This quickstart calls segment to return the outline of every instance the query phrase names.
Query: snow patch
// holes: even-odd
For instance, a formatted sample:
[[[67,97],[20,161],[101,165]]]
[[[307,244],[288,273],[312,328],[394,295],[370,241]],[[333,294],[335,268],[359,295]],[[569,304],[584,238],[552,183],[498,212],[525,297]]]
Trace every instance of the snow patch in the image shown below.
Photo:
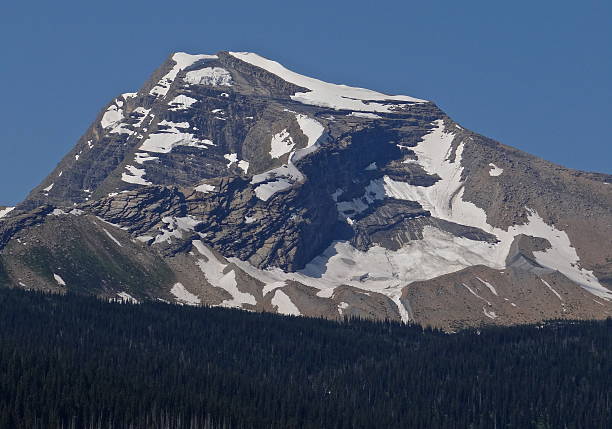
[[[212,251],[199,240],[194,240],[192,243],[197,250],[206,259],[198,259],[197,264],[210,284],[215,287],[221,288],[228,292],[232,298],[223,301],[220,305],[226,307],[242,308],[243,304],[248,304],[255,305],[256,301],[255,297],[248,293],[243,292],[238,289],[234,270],[224,273],[227,265],[219,261]]]
[[[120,247],[124,247],[123,246],[114,236],[112,236],[110,232],[109,232],[104,228],[102,228],[103,230],[110,239],[116,244]]]
[[[285,178],[280,178],[275,181],[263,184],[255,188],[256,197],[263,201],[267,201],[275,194],[291,188],[293,184],[289,179]]]
[[[331,298],[333,295],[335,288],[336,287],[331,287],[323,289],[322,289],[317,292],[316,295],[318,297],[327,298]]]
[[[54,273],[53,276],[57,284],[61,286],[66,286],[66,284],[65,282],[60,275]]]
[[[369,205],[375,201],[384,199],[385,197],[395,195],[392,187],[386,188],[383,179],[377,179],[371,181],[369,185],[365,187],[365,191],[363,196],[355,198],[350,201],[341,201],[336,203],[337,207],[339,219],[343,219],[350,223],[351,223],[351,216],[362,212],[368,209]],[[339,195],[337,190],[332,197],[336,194],[335,198],[336,202]],[[385,180],[389,179],[385,175]]]
[[[164,120],[158,124],[169,128],[168,129],[160,130],[148,136],[147,140],[140,146],[139,150],[146,152],[163,153],[168,153],[178,146],[182,146],[195,147],[201,149],[206,149],[211,145],[215,145],[210,139],[202,139],[196,138],[194,134],[182,130],[190,128],[190,124],[186,122],[176,123]]]
[[[383,118],[379,115],[373,113],[361,112],[351,112],[348,116],[364,118],[373,119],[381,119]]]
[[[540,279],[548,289],[556,295],[559,299],[559,300],[563,301],[563,300],[560,294],[554,289],[552,287],[546,280],[542,279]]]
[[[276,309],[279,314],[300,316],[302,314],[299,310],[291,300],[289,296],[281,290],[277,289],[271,301],[272,304]]]
[[[194,104],[199,100],[185,95],[179,95],[168,103],[169,107],[169,110],[174,111],[186,110],[190,108]]]
[[[183,232],[190,232],[194,231],[194,228],[201,222],[189,215],[185,217],[163,217],[161,221],[167,225],[161,229],[159,234],[155,237],[153,244],[157,244],[168,241],[173,237],[179,239],[183,238]]]
[[[462,287],[463,285],[471,294],[475,296],[481,300],[485,302],[490,306],[491,306],[491,303],[489,301],[482,297],[466,284],[464,283],[462,283]]]
[[[127,302],[134,304],[139,304],[139,301],[135,298],[126,292],[120,292],[116,294],[119,296],[120,301]]]
[[[485,285],[491,292],[493,294],[497,296],[499,295],[493,285],[482,279],[478,277],[476,277],[479,281]]]
[[[196,85],[225,86],[231,86],[232,82],[231,74],[225,69],[218,67],[209,67],[201,69],[187,72],[184,78],[185,82]]]
[[[229,161],[227,165],[228,168],[239,160],[236,153],[230,153],[224,155],[224,158]]]
[[[295,143],[292,138],[288,131],[285,128],[284,130],[272,136],[271,145],[270,156],[273,158],[279,158],[285,154],[291,152],[291,151],[295,145]]]
[[[175,63],[175,64],[167,74],[162,77],[155,87],[151,88],[150,94],[154,96],[165,96],[167,93],[171,85],[180,71],[192,65],[199,60],[208,59],[217,59],[217,55],[192,55],[181,52],[173,54],[172,59]]]
[[[199,305],[201,301],[199,297],[189,292],[181,283],[177,283],[171,288],[170,292],[175,296],[177,302],[181,304],[192,305]]]
[[[142,185],[152,185],[152,182],[146,181],[143,177],[146,173],[146,171],[130,165],[125,167],[129,173],[122,173],[121,180],[128,183]]]
[[[140,127],[146,118],[149,114],[151,109],[146,109],[142,107],[136,107],[138,108],[134,109],[133,113],[137,113],[139,116],[137,122],[133,123],[135,127]]]
[[[389,104],[388,102],[399,101],[413,103],[421,103],[426,101],[407,96],[392,96],[366,89],[328,83],[290,71],[278,63],[267,59],[253,53],[241,52],[229,52],[232,56],[250,64],[261,68],[275,75],[288,82],[310,90],[306,92],[296,93],[290,97],[294,100],[306,104],[345,110],[373,112],[391,112],[400,107],[395,103]]]
[[[121,134],[133,134],[132,130],[126,128],[127,124],[122,123],[125,118],[125,114],[123,108],[124,102],[131,94],[127,93],[120,96],[124,99],[119,98],[115,99],[105,112],[100,122],[102,128],[110,133]],[[93,146],[90,139],[87,143],[90,150]],[[142,118],[136,125],[138,126],[142,121]],[[136,111],[139,109],[146,110],[142,108],[137,108]]]
[[[489,171],[489,175],[492,176],[498,176],[502,174],[504,170],[503,169],[496,166],[495,164],[491,163],[488,166],[492,168]]]
[[[495,312],[491,310],[487,310],[486,307],[483,306],[483,312],[485,316],[491,319],[495,319],[498,317]]]
[[[253,176],[250,183],[255,184],[263,183],[255,188],[255,193],[258,198],[263,201],[266,201],[276,193],[290,188],[294,183],[302,181],[304,177],[294,164],[293,165],[292,158],[295,152],[292,152],[289,157],[288,163],[282,166],[266,172],[259,174]]]
[[[276,282],[270,283],[265,285],[262,291],[263,296],[265,296],[269,293],[277,289],[285,286],[286,285],[285,281],[278,281],[280,282]]]
[[[15,209],[15,207],[7,207],[3,209],[0,209],[0,218],[2,218],[8,215],[8,213],[9,213]]]
[[[244,160],[240,160],[238,159],[238,155],[235,153],[229,153],[231,154],[226,154],[225,153],[224,158],[229,161],[227,165],[228,169],[229,168],[234,164],[235,164],[246,174],[250,165],[249,161]]]
[[[325,129],[323,125],[316,120],[302,114],[296,114],[296,119],[301,130],[308,140],[305,148],[299,149],[294,154],[293,161],[296,161],[317,150],[319,141],[323,137]]]
[[[246,174],[248,171],[250,164],[248,161],[244,160],[240,160],[237,164],[240,169]]]
[[[255,184],[264,183],[255,188],[255,194],[261,201],[266,201],[277,193],[291,188],[293,184],[301,182],[305,179],[303,175],[295,166],[294,162],[317,150],[319,142],[322,138],[324,133],[324,127],[318,121],[301,114],[296,114],[296,119],[302,131],[307,138],[307,144],[305,148],[295,150],[290,152],[288,159],[287,164],[269,171],[253,176],[250,184]]]
[[[157,160],[160,158],[156,157],[149,156],[149,154],[147,153],[138,152],[134,155],[136,156],[135,161],[137,163],[141,165],[145,162]]]
[[[112,104],[105,112],[102,118],[100,123],[102,128],[106,129],[114,125],[124,119],[123,110],[115,104]]]
[[[216,187],[212,185],[208,184],[203,184],[194,188],[195,191],[201,192],[203,193],[216,192]]]
[[[171,132],[178,131],[178,127],[179,128],[189,129],[192,126],[187,122],[180,122],[178,123],[170,121],[164,119],[164,120],[160,121],[158,125],[161,126],[165,127],[169,127]]]

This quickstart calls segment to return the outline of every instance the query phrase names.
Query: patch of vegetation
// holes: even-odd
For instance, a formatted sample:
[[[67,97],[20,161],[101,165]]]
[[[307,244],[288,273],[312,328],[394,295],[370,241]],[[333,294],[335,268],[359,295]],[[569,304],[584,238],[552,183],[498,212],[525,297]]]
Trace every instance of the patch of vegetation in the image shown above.
[[[4,286],[5,287],[10,285],[10,278],[6,270],[2,256],[0,256],[0,286]]]
[[[174,276],[173,272],[161,258],[149,257],[141,261],[128,253],[122,253],[119,247],[110,241],[106,235],[87,226],[72,225],[70,231],[63,230],[61,224],[57,224],[51,234],[53,242],[61,243],[61,247],[32,246],[20,255],[19,262],[41,276],[54,282],[53,273],[59,274],[74,292],[85,294],[97,294],[110,288],[119,286],[128,292],[145,295],[152,290],[172,283]],[[110,242],[108,246],[102,244]]]
[[[53,272],[51,267],[56,265],[56,261],[52,252],[48,248],[40,246],[33,246],[28,249],[28,251],[23,253],[22,258],[23,263],[33,271],[43,277],[53,279]]]
[[[141,291],[144,295],[149,290],[170,284],[174,276],[170,269],[162,259],[153,260],[146,264],[135,261],[127,255],[120,252],[115,244],[104,248],[99,244],[107,238],[98,233],[90,237],[73,242],[65,254],[67,258],[65,262],[70,268],[70,280],[83,291],[94,291],[99,290],[101,286],[111,284],[120,284],[128,291]]]

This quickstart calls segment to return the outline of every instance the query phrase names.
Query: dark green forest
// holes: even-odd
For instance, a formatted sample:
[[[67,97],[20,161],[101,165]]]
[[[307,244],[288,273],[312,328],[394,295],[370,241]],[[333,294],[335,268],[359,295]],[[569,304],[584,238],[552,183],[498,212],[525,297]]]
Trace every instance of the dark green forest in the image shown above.
[[[537,326],[468,330],[450,334],[395,323],[349,320],[339,323],[324,320],[251,313],[228,309],[184,307],[153,302],[137,305],[102,302],[89,297],[48,295],[0,288],[0,428],[386,428],[612,428],[612,320],[600,322],[550,322]]]

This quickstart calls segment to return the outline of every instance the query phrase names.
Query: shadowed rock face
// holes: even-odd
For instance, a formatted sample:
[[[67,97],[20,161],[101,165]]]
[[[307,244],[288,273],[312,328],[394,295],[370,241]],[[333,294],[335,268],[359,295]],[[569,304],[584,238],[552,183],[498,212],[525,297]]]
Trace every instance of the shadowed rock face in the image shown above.
[[[431,102],[328,84],[291,73],[279,65],[252,54],[222,52],[216,55],[173,54],[137,93],[121,95],[105,107],[88,130],[56,168],[17,208],[0,217],[0,285],[85,293],[115,299],[157,299],[191,305],[204,304],[331,318],[350,316],[402,320],[454,329],[467,325],[525,323],[549,318],[607,318],[612,310],[612,176],[565,169],[463,129]]]

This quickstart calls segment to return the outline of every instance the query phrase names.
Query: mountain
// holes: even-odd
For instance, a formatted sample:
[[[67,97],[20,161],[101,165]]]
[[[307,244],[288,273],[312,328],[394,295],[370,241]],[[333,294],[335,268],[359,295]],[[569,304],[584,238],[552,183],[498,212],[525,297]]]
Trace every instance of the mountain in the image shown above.
[[[0,212],[0,282],[3,286],[97,295],[104,298],[134,301],[158,300],[331,318],[351,317],[399,320],[450,329],[485,324],[506,325],[552,319],[605,318],[612,313],[612,176],[566,169],[464,129],[430,101],[328,83],[294,73],[275,62],[252,53],[222,52],[215,55],[172,54],[137,93],[122,94],[107,105],[56,169],[13,210]]]

